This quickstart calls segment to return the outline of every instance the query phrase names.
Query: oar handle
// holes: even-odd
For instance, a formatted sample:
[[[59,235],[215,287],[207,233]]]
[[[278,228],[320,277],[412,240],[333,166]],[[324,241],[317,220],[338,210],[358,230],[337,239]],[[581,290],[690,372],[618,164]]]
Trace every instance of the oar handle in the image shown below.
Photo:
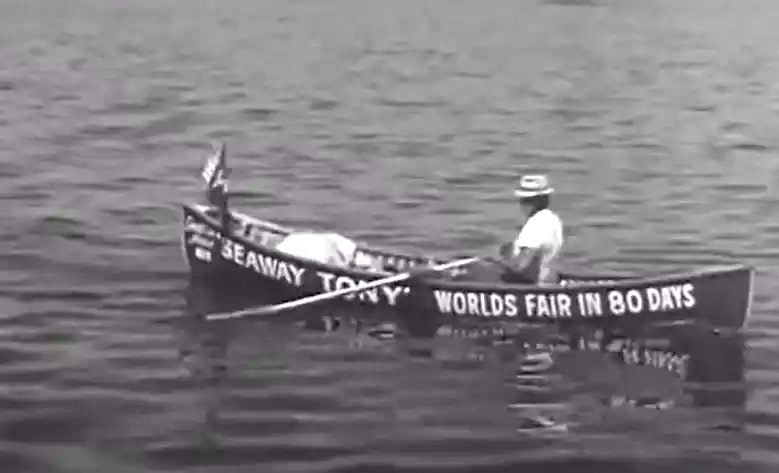
[[[220,313],[207,315],[205,319],[210,321],[231,319],[251,315],[272,315],[287,309],[291,309],[356,293],[362,292],[369,289],[399,282],[431,272],[441,271],[473,263],[479,260],[479,257],[471,257],[450,262],[430,267],[416,269],[411,272],[404,273],[376,280],[356,287],[346,288],[334,291],[322,293],[275,305],[249,309],[228,313]]]

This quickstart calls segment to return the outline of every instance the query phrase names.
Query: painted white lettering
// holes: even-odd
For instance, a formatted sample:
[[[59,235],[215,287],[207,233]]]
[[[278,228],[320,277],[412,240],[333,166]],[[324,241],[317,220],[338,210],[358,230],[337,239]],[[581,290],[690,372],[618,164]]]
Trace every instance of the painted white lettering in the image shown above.
[[[245,249],[243,245],[239,243],[234,243],[234,249],[233,247],[234,254],[233,261],[241,266],[247,267],[244,260],[245,254]]]
[[[572,299],[567,293],[543,293],[541,294],[526,294],[524,298],[525,300],[525,312],[528,317],[557,319],[558,318],[568,318],[572,317],[571,308]]]
[[[204,223],[195,221],[191,216],[188,216],[185,222],[184,227],[184,231],[186,231],[198,234],[209,237],[212,237],[216,235],[216,232],[206,225]]]
[[[660,310],[662,299],[660,292],[657,288],[650,287],[646,289],[648,306],[648,310],[652,312],[656,312]]]
[[[195,257],[200,260],[206,262],[210,263],[212,259],[212,255],[210,251],[207,249],[200,247],[195,247]]]
[[[614,315],[620,316],[624,314],[626,309],[625,304],[624,297],[620,291],[614,290],[609,292],[607,297],[609,305],[610,313]]]
[[[493,315],[498,316],[503,313],[504,313],[505,307],[504,301],[499,294],[491,293],[489,296],[489,310],[487,307],[487,302],[486,300],[488,296],[485,294],[481,294],[482,307],[484,312],[490,311]]]
[[[380,288],[373,287],[361,292],[348,295],[343,297],[347,300],[353,300],[356,298],[364,302],[369,302],[377,305],[380,301]],[[364,287],[369,283],[361,280],[356,281],[349,277],[345,276],[340,276],[335,279],[335,290],[340,290],[348,288]],[[396,295],[387,291],[398,290],[402,289],[397,287],[393,288],[382,287],[381,289],[385,289],[384,293],[390,305],[394,305]],[[389,302],[390,298],[393,302]]]
[[[609,311],[615,315],[622,315],[626,313],[634,315],[650,312],[663,312],[692,309],[697,302],[694,295],[694,287],[692,283],[652,287],[644,289],[611,290],[608,294]]]
[[[316,274],[321,280],[324,293],[325,292],[332,292],[334,291],[332,283],[333,279],[336,279],[334,274],[318,271],[317,270]]]
[[[294,284],[295,281],[290,270],[290,263],[278,261],[277,266],[277,271],[272,276],[279,280],[283,279],[291,285]]]
[[[535,312],[537,307],[536,300],[536,295],[534,294],[529,294],[525,295],[525,313],[529,315],[530,314]]]
[[[512,294],[506,294],[502,296],[505,306],[505,315],[508,317],[516,317],[518,314],[518,304],[516,295]]]
[[[512,294],[452,291],[436,290],[434,295],[440,314],[466,315],[480,317],[516,317],[518,313],[517,300],[516,295]]]
[[[579,308],[579,313],[584,317],[603,316],[603,310],[601,298],[599,293],[586,292],[577,294],[577,300]]]
[[[397,305],[400,294],[408,292],[409,288],[400,286],[379,286],[381,287],[368,288],[363,291],[349,294],[342,297],[347,300],[357,300],[374,304],[378,304],[385,302],[392,306]],[[357,280],[345,275],[338,276],[327,272],[319,271],[315,274],[320,278],[323,292],[330,292],[367,286],[370,282],[362,280]]]
[[[453,308],[456,314],[461,315],[466,315],[466,295],[461,292],[456,292],[453,297]]]
[[[627,309],[632,313],[640,313],[643,308],[643,301],[640,292],[637,290],[630,290],[626,293],[626,297]]]
[[[452,302],[453,296],[452,292],[448,291],[436,290],[434,293],[439,312],[445,314],[451,314],[453,311]]]
[[[341,277],[336,277],[335,282],[335,290],[337,291],[345,289],[354,289],[357,285],[354,280],[348,277],[340,276]]]
[[[299,267],[289,263],[287,263],[287,267],[292,273],[294,280],[294,285],[298,287],[302,287],[303,283],[303,277],[305,273],[305,268]]]
[[[689,310],[695,306],[694,286],[690,283],[637,289],[612,289],[604,294],[596,292],[562,293],[527,293],[522,295],[524,315],[530,318],[558,320],[576,316],[591,317],[638,315],[661,311]],[[517,315],[517,296],[512,294],[452,291],[439,290],[434,292],[435,300],[441,313],[482,317],[513,317]]]
[[[599,317],[605,315],[621,316],[626,314],[635,315],[653,312],[684,311],[694,308],[697,303],[694,285],[690,282],[657,286],[638,289],[612,289],[605,294],[605,307],[600,293],[594,292],[578,292],[575,297],[577,312],[583,317]],[[546,304],[534,295],[530,295],[529,300],[526,296],[526,307],[528,315],[535,314],[539,316],[555,317],[553,304]],[[576,284],[585,282],[591,283],[596,281],[564,280],[560,285]],[[597,283],[608,283],[613,281],[602,280]]]
[[[233,245],[232,241],[228,239],[223,239],[221,247],[221,255],[224,260],[232,261],[233,257],[232,245]]]
[[[212,249],[214,245],[214,241],[207,238],[201,235],[197,234],[192,234],[187,241],[187,244],[191,246],[200,246],[205,248]]]
[[[381,289],[388,301],[389,305],[393,306],[397,305],[398,298],[401,293],[408,293],[410,288],[406,287],[394,286],[381,286]]]
[[[477,316],[481,313],[486,317],[491,315],[480,311],[479,304],[479,298],[480,294],[472,293],[468,293],[466,297],[467,297],[468,307],[468,311],[469,315],[473,315]]]
[[[669,310],[673,309],[675,305],[675,301],[673,296],[676,295],[672,288],[661,288],[661,310]]]
[[[674,285],[647,289],[647,295],[650,301],[650,310],[657,311],[669,311],[683,309],[690,309],[694,307],[696,302],[693,292],[695,287],[690,283],[686,283],[681,285]]]
[[[571,309],[571,305],[572,301],[570,295],[563,293],[559,293],[561,294],[557,294],[556,303],[558,308],[558,312],[561,317],[572,317]]]
[[[277,259],[263,255],[258,255],[258,258],[261,270],[265,274],[275,274],[278,270],[279,261]]]
[[[261,271],[258,261],[256,253],[250,251],[247,255],[245,267],[250,268],[255,272],[260,273]]]
[[[278,260],[269,256],[258,254],[241,244],[228,239],[223,239],[221,247],[221,255],[224,260],[230,261],[244,268],[250,269],[256,273],[272,279],[285,282],[290,285],[301,287],[303,283],[304,268],[299,268],[291,263]]]
[[[351,289],[356,287],[356,283],[350,278],[341,276],[335,278],[335,291],[338,291],[346,289]],[[349,300],[354,300],[357,295],[356,292],[348,295],[344,296],[344,299]]]
[[[683,304],[686,309],[692,309],[696,304],[696,299],[694,295],[694,285],[691,283],[686,283],[682,285]]]

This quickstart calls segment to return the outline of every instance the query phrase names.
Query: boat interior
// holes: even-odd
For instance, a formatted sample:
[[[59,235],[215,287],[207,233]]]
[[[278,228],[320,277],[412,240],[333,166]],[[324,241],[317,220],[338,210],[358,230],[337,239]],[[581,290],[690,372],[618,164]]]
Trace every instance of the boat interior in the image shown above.
[[[654,281],[661,283],[672,277],[682,277],[689,278],[718,272],[743,269],[742,265],[731,264],[714,267],[709,267],[683,273],[640,276],[639,277],[621,274],[588,274],[560,272],[560,285],[622,284],[632,280],[640,279],[647,282]],[[295,231],[324,231],[311,229],[295,229],[257,218],[235,210],[230,211],[234,226],[233,232],[259,245],[273,248],[286,236]],[[385,249],[380,249],[358,241],[358,251],[379,261],[384,270],[378,273],[387,276],[404,272],[419,265],[441,264],[457,258],[440,258],[416,255]],[[471,264],[467,271],[454,269],[438,275],[450,281],[468,281],[472,287],[494,285],[496,281],[487,274],[484,278],[479,276],[480,268],[491,266],[486,264]],[[196,211],[204,214],[213,219],[218,220],[220,211],[214,206],[195,204],[190,206]],[[484,273],[490,273],[488,268]]]
[[[265,221],[231,209],[230,213],[233,218],[233,232],[259,245],[267,247],[275,247],[289,234],[300,230],[281,226],[271,222]],[[431,260],[437,263],[441,263],[446,261],[413,255],[409,255],[375,248],[358,241],[358,251],[380,262],[386,273],[390,274],[399,273],[419,265],[427,265]],[[195,208],[212,218],[218,218],[218,210],[210,206],[196,205]]]
[[[230,211],[233,218],[234,232],[251,241],[260,245],[274,247],[282,241],[284,237],[297,230],[259,219],[238,211]],[[380,259],[384,265],[386,275],[398,274],[420,264],[426,264],[431,260],[423,257],[376,249],[361,242],[358,251],[362,251],[371,256]],[[191,207],[213,219],[218,220],[218,210],[211,206],[195,204]],[[560,277],[567,278],[574,278],[580,281],[601,281],[604,276],[586,275],[566,275]],[[691,324],[692,320],[680,320],[673,322],[664,322],[652,325],[655,327],[685,325]],[[436,259],[436,263],[446,262],[444,259]],[[614,279],[628,279],[625,275]],[[456,274],[450,279],[459,279]],[[470,279],[467,275],[464,279]]]

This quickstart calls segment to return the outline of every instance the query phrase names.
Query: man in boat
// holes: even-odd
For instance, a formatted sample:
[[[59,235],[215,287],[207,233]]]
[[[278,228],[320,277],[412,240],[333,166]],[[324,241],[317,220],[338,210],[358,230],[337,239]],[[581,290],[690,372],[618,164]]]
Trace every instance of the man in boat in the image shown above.
[[[293,256],[315,261],[324,264],[341,267],[349,267],[367,270],[379,271],[383,270],[379,262],[362,252],[357,251],[358,247],[357,243],[350,239],[336,233],[328,232],[324,233],[314,232],[298,232],[289,234],[276,246],[277,250]]]
[[[527,175],[522,177],[514,194],[519,198],[520,206],[525,222],[514,240],[501,245],[498,258],[491,258],[487,260],[497,264],[504,269],[501,279],[505,282],[524,284],[553,284],[558,282],[558,273],[555,265],[563,247],[563,224],[558,215],[549,208],[550,197],[554,190],[549,184],[546,175]]]

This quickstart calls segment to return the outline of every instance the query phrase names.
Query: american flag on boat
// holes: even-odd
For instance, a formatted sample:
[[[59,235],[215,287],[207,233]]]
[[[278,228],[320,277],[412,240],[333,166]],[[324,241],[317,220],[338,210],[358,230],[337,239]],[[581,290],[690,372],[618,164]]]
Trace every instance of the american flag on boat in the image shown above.
[[[215,152],[208,158],[201,174],[206,184],[206,196],[210,204],[226,210],[228,194],[228,181],[229,169],[226,165],[226,147],[223,143],[216,146]]]
[[[226,148],[224,144],[221,144],[217,146],[215,153],[208,158],[202,172],[202,176],[204,180],[209,188],[222,187],[223,191],[227,193],[227,176],[229,172],[226,166]]]

